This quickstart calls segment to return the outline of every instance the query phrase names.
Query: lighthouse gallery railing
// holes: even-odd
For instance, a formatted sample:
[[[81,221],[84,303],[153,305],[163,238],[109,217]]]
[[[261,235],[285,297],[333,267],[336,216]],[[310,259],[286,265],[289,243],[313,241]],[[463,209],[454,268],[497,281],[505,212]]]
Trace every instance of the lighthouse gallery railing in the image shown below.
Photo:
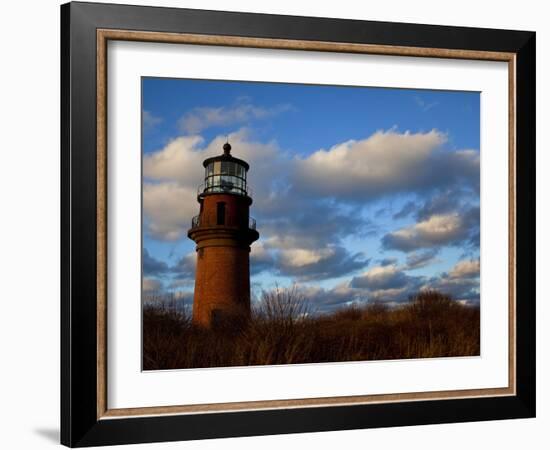
[[[201,226],[200,215],[197,215],[192,218],[191,224],[191,228],[195,228]],[[256,230],[257,224],[256,219],[252,218],[254,217],[249,217],[249,225],[248,225],[250,229]]]

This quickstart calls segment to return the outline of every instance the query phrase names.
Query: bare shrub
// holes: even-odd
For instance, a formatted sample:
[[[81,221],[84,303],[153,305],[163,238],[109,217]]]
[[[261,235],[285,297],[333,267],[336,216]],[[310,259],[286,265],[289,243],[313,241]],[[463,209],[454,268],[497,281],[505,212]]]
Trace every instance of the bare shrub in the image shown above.
[[[449,295],[433,290],[423,290],[414,295],[409,298],[409,309],[415,314],[421,317],[441,316],[448,313],[451,309],[462,306],[461,305],[453,301]]]
[[[350,305],[346,306],[335,312],[330,315],[331,319],[336,321],[343,320],[348,320],[352,321],[361,319],[363,315],[363,311],[359,305],[355,304]]]
[[[411,297],[409,302],[400,307],[390,308],[379,302],[364,305],[352,305],[329,314],[314,315],[309,302],[296,287],[286,289],[279,288],[263,293],[260,302],[254,306],[251,320],[230,330],[213,328],[209,330],[193,326],[189,312],[174,306],[174,302],[157,300],[145,303],[143,311],[143,366],[144,370],[309,363],[479,355],[480,345],[479,308],[461,305],[446,295],[435,291],[422,291]]]
[[[310,305],[308,301],[295,285],[290,288],[281,288],[277,287],[270,291],[263,291],[259,303],[254,307],[253,312],[256,319],[273,324],[285,326],[291,326],[308,317],[311,313]]]
[[[387,314],[389,310],[388,306],[382,302],[378,301],[373,301],[375,302],[368,303],[364,308],[362,312],[362,318],[369,320],[387,320]]]

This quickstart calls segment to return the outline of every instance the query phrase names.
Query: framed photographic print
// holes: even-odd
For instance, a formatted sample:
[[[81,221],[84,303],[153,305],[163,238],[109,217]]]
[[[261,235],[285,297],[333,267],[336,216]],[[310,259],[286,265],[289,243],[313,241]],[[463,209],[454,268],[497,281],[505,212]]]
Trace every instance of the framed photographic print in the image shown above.
[[[529,32],[69,2],[61,7],[62,99],[62,321],[62,444],[84,446],[535,417],[535,33]]]

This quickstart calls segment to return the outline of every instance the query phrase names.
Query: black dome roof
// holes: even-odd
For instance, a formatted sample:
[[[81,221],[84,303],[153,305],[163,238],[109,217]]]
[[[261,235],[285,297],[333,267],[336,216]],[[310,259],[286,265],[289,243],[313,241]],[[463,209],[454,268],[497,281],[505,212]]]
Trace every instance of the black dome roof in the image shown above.
[[[230,154],[231,146],[227,141],[223,146],[224,153],[221,155],[209,158],[203,161],[203,168],[213,162],[220,161],[232,162],[240,165],[244,167],[247,172],[249,169],[249,164],[243,160],[234,157]]]

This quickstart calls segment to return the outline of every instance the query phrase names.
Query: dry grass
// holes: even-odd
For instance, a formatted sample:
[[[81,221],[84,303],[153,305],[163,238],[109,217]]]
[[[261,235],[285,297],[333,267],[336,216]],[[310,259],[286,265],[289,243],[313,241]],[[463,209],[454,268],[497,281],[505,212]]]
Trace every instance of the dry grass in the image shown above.
[[[187,313],[167,307],[146,305],[143,316],[143,366],[145,370],[307,363],[468,356],[479,355],[480,343],[479,308],[464,306],[453,301],[447,296],[435,291],[420,292],[402,307],[391,309],[378,302],[364,307],[352,306],[328,315],[312,315],[307,301],[294,290],[276,290],[264,294],[261,302],[253,311],[251,322],[228,328],[209,330],[194,327]]]

